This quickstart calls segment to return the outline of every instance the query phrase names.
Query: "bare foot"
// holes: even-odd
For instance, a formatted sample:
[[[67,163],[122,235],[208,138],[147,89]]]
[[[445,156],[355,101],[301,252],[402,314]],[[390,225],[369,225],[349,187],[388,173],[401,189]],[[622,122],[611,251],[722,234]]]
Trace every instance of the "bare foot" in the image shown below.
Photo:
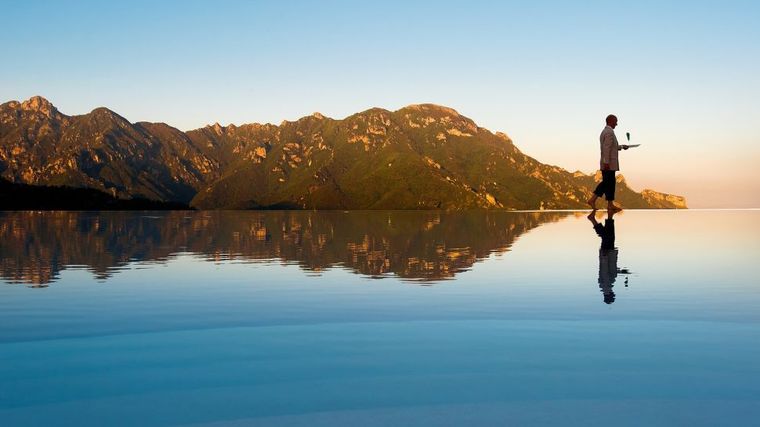
[[[613,205],[608,208],[609,213],[610,212],[615,213],[622,211],[622,208],[621,208],[617,206]]]
[[[587,202],[591,208],[595,211],[597,209],[596,206],[595,202],[596,202],[595,198],[592,198],[587,201]]]

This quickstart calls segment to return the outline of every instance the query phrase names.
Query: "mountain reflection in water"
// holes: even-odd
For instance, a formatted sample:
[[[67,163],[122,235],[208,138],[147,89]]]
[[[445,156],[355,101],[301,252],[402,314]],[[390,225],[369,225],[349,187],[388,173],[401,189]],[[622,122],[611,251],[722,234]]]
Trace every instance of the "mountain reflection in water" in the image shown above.
[[[492,253],[506,252],[518,236],[546,222],[555,222],[570,214],[565,212],[508,212],[354,211],[254,211],[84,212],[43,212],[21,211],[0,213],[0,277],[7,282],[44,286],[57,280],[61,271],[70,268],[85,268],[102,280],[134,263],[164,263],[177,254],[192,254],[203,260],[216,262],[233,260],[247,262],[274,260],[296,264],[308,271],[316,272],[338,266],[372,278],[393,275],[412,281],[437,281],[451,278]]]

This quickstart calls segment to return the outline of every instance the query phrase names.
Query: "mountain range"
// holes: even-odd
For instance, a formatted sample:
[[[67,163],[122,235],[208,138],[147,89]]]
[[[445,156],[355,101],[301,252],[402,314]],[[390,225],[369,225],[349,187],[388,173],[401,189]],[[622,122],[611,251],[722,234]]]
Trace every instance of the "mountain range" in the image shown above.
[[[582,208],[599,178],[595,173],[572,172],[542,163],[522,153],[504,133],[486,130],[450,108],[431,104],[410,105],[396,111],[374,108],[337,120],[315,113],[297,120],[273,124],[213,125],[185,132],[163,123],[131,122],[107,108],[97,108],[87,114],[67,116],[44,98],[37,96],[23,102],[11,101],[0,105],[0,178],[16,184],[86,188],[102,191],[118,199],[140,199],[187,204],[200,209],[545,209]],[[618,175],[617,201],[627,208],[686,208],[685,198],[646,189],[637,193]]]

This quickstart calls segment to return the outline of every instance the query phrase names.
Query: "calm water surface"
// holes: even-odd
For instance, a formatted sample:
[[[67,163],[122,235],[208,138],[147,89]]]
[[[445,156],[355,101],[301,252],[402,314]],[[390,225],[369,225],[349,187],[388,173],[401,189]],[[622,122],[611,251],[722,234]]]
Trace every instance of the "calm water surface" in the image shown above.
[[[393,212],[10,212],[0,213],[0,425],[215,425],[377,426],[398,425],[751,425],[760,417],[760,272],[760,211],[626,211],[609,221],[602,214],[592,221],[583,212],[489,213]]]

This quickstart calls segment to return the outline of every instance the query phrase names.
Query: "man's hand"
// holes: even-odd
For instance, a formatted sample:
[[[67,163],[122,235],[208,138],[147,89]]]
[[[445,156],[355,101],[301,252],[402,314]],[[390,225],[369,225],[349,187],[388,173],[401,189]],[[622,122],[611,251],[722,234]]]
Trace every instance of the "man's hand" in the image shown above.
[[[622,145],[621,148],[622,146],[623,150],[626,150],[630,147],[627,145]]]
[[[602,165],[602,170],[609,170],[609,164],[605,163],[603,164]]]

